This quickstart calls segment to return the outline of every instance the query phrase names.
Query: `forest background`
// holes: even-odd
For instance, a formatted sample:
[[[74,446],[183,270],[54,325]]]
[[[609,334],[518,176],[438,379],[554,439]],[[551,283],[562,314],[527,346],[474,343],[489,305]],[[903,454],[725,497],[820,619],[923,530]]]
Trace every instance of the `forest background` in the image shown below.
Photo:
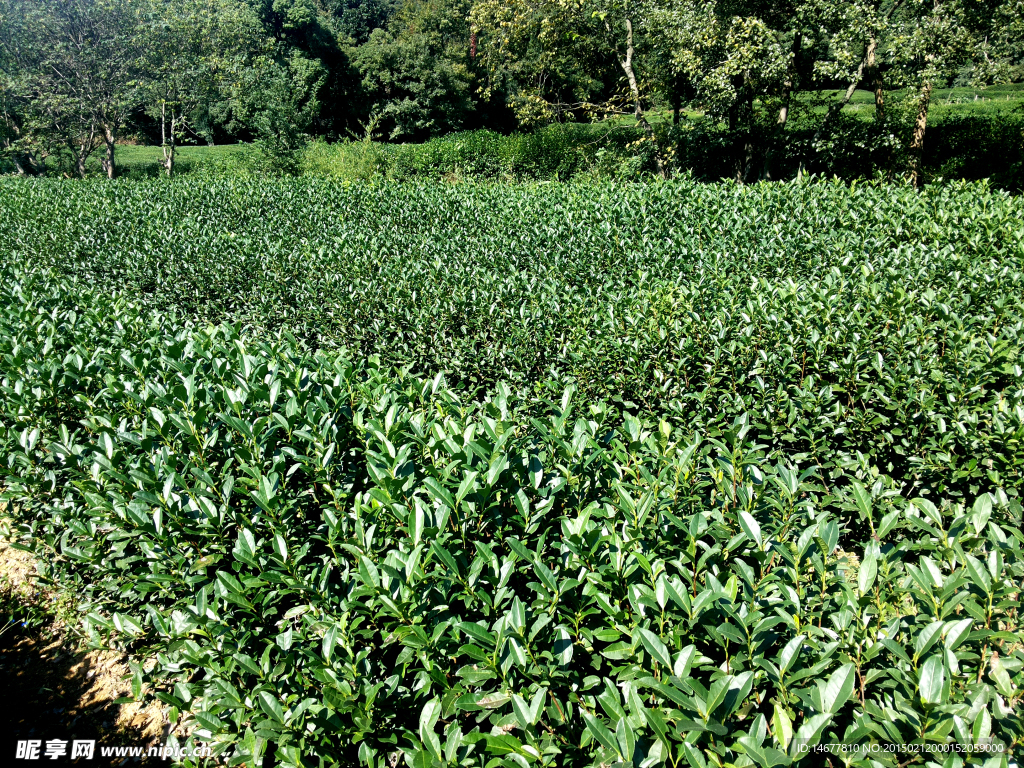
[[[173,174],[197,163],[178,164],[182,145],[246,143],[246,151],[202,154],[207,171],[315,172],[346,176],[442,175],[564,177],[585,173],[622,178],[683,173],[748,182],[820,173],[848,178],[990,178],[999,186],[1018,190],[1024,167],[1024,92],[1014,85],[1024,79],[1024,3],[1019,0],[475,0],[0,0],[0,162],[8,173],[114,176],[120,171]],[[161,150],[131,151],[123,145],[147,145]]]

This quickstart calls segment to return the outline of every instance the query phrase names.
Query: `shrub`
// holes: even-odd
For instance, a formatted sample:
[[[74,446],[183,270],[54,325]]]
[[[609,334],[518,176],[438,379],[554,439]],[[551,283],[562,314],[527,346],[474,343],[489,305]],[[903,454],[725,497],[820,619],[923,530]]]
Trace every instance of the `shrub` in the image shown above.
[[[195,723],[191,740],[209,740],[236,765],[272,752],[279,764],[393,764],[397,752],[411,765],[736,763],[787,765],[822,741],[1001,747],[1020,740],[1021,636],[1016,611],[1021,578],[1020,504],[1002,494],[980,496],[972,504],[904,497],[887,477],[866,475],[831,494],[812,470],[762,452],[741,420],[718,439],[703,439],[596,404],[579,406],[571,389],[530,423],[516,418],[523,406],[502,389],[478,405],[464,404],[440,382],[397,376],[332,355],[304,356],[288,339],[248,344],[230,328],[169,332],[173,317],[144,315],[128,300],[69,293],[33,280],[8,296],[3,317],[3,451],[14,474],[3,497],[17,505],[24,532],[45,558],[45,574],[81,591],[86,624],[98,640],[157,652],[155,668],[134,667],[134,695],[150,692]],[[851,519],[872,532],[859,542],[851,537]]]
[[[123,646],[135,655],[133,695],[158,697],[231,763],[382,765],[752,765],[822,764],[815,743],[904,744],[932,756],[1009,766],[1009,757],[982,750],[1020,748],[1024,654],[1020,627],[1022,375],[1019,367],[1024,246],[1018,200],[974,184],[914,191],[880,186],[804,185],[427,185],[251,179],[67,184],[29,180],[0,185],[0,207],[10,224],[0,238],[0,410],[3,494],[22,544],[39,555],[47,577],[82,596],[80,610],[94,643]],[[897,766],[916,756],[879,749],[849,762]]]
[[[314,143],[305,151],[301,165],[305,174],[347,179],[501,179],[505,180],[570,179],[577,176],[624,181],[652,177],[656,170],[654,148],[636,128],[598,125],[555,124],[531,133],[504,135],[485,130],[456,133],[420,144]],[[832,129],[818,137],[818,122],[797,118],[783,135],[759,126],[755,142],[759,149],[754,176],[766,171],[771,179],[793,178],[802,159],[810,173],[846,179],[904,176],[908,165],[907,152],[911,117],[899,113],[900,104],[893,103],[888,122],[881,125],[857,115],[841,114],[832,121]],[[971,114],[940,115],[928,125],[922,169],[928,182],[943,179],[990,180],[995,187],[1018,192],[1024,160],[1024,123],[1016,113]],[[707,182],[735,177],[735,139],[723,126],[700,117],[671,127],[659,126],[661,149],[672,154],[670,169]]]
[[[951,114],[928,129],[924,160],[924,165],[933,177],[975,179],[988,178],[996,186],[1018,192],[1022,191],[1024,176],[1024,113],[1019,112],[1014,114],[968,115]]]

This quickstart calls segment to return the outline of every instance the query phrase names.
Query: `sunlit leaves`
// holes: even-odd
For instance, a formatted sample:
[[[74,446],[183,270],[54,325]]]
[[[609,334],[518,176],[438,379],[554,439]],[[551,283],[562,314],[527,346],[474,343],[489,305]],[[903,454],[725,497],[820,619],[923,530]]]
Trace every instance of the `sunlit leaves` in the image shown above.
[[[87,630],[96,642],[132,647],[151,660],[132,683],[176,708],[240,765],[273,743],[279,765],[297,765],[296,754],[346,764],[486,767],[494,761],[583,767],[595,763],[781,764],[823,740],[1018,739],[1021,692],[1019,442],[1021,438],[1016,300],[1021,291],[1007,200],[957,191],[894,198],[909,212],[897,224],[872,217],[896,210],[882,192],[824,188],[711,191],[680,184],[573,197],[569,189],[345,189],[302,188],[327,237],[339,237],[331,253],[308,252],[268,189],[246,183],[195,203],[261,244],[203,256],[208,232],[197,222],[181,256],[164,251],[134,187],[114,190],[143,223],[126,233],[131,262],[103,244],[57,265],[34,232],[15,225],[34,255],[0,265],[0,434],[3,498],[22,541],[40,554],[44,574],[80,594]],[[96,224],[77,191],[16,185],[38,208],[51,194],[76,211],[75,227],[49,227],[66,256]],[[267,220],[246,217],[234,194],[259,198]],[[922,206],[958,222],[928,235]],[[441,224],[473,218],[479,243]],[[573,232],[540,212],[572,208]],[[812,230],[782,220],[795,200]],[[757,244],[768,231],[783,244],[768,255]],[[847,234],[819,231],[849,214]],[[115,294],[114,286],[149,286],[145,295]],[[203,319],[233,319],[245,325],[205,327]],[[267,276],[291,264],[287,282]],[[99,270],[113,282],[95,289]]]

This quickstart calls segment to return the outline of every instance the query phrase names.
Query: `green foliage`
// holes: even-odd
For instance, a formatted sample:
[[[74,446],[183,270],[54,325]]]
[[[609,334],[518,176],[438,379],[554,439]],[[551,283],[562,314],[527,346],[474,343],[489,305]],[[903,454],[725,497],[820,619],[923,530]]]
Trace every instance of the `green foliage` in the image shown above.
[[[194,719],[193,739],[209,739],[237,765],[271,749],[286,766],[317,758],[352,763],[380,765],[403,751],[409,764],[544,764],[732,762],[745,755],[759,765],[786,765],[820,740],[1014,744],[1020,737],[1021,639],[1014,600],[1024,569],[1020,554],[1020,505],[1000,492],[967,505],[906,498],[884,480],[830,494],[812,470],[766,457],[741,420],[719,439],[703,439],[596,404],[581,405],[570,388],[557,403],[521,403],[503,389],[478,405],[465,404],[440,381],[390,375],[334,354],[305,355],[287,338],[252,344],[230,328],[174,332],[175,317],[152,314],[129,299],[61,288],[46,276],[27,276],[5,296],[2,337],[4,454],[12,471],[5,498],[18,502],[23,529],[47,556],[46,575],[77,587],[94,638],[159,651],[154,669],[135,669],[134,685]],[[856,542],[848,508],[870,521],[874,536]],[[518,414],[541,406],[542,417],[527,422]]]
[[[175,184],[11,182],[0,186],[0,208],[12,225],[0,239],[0,438],[4,494],[23,542],[41,554],[46,577],[80,594],[82,618],[96,644],[119,644],[156,663],[134,668],[135,696],[155,695],[237,766],[273,754],[278,765],[607,765],[818,765],[821,756],[804,750],[819,742],[1020,746],[1024,656],[1017,598],[1023,576],[1020,491],[1024,408],[1020,362],[1024,243],[1019,200],[978,185],[929,189],[828,185],[373,185],[302,180],[182,181]],[[851,757],[851,764],[902,765],[910,755],[881,752]],[[960,755],[964,762],[1008,765],[1005,755]]]
[[[652,178],[655,171],[654,148],[637,127],[605,124],[554,124],[533,132],[505,136],[487,131],[462,132],[419,144],[353,143],[317,146],[304,154],[302,170],[310,175],[352,179],[381,177],[399,180],[434,178],[524,180],[587,177],[622,180]],[[758,172],[774,180],[794,177],[801,157],[814,157],[807,169],[814,174],[851,180],[878,177],[901,178],[906,167],[909,121],[876,124],[855,114],[836,116],[829,131],[818,136],[814,116],[797,119],[784,137],[773,134],[770,127],[756,126],[755,137],[763,152]],[[1024,118],[997,108],[988,112],[971,105],[961,108],[944,106],[929,130],[922,166],[925,180],[987,179],[997,188],[1020,191],[1024,158]],[[673,149],[672,171],[709,182],[732,176],[734,153],[730,131],[707,117],[698,117],[674,126],[658,125],[663,143]],[[890,103],[890,114],[903,105]]]
[[[419,144],[390,144],[366,140],[332,143],[314,141],[290,156],[287,172],[339,180],[530,180],[579,179],[634,180],[651,178],[656,168],[651,145],[634,126],[555,124],[534,132],[503,135],[488,131],[461,132]],[[924,153],[923,170],[926,180],[988,179],[994,187],[1018,192],[1024,175],[1024,120],[997,110],[986,111],[970,105],[957,112],[953,106],[929,128],[929,140]],[[850,180],[901,174],[907,160],[902,135],[893,136],[893,126],[881,126],[852,115],[835,118],[832,130],[814,141],[815,126],[798,119],[785,142],[779,142],[767,132],[757,135],[761,146],[767,148],[764,170],[771,180],[796,173],[797,157],[786,157],[787,144],[816,157],[809,171]],[[705,118],[695,118],[673,128],[657,125],[666,145],[673,147],[673,172],[714,182],[729,176],[732,153],[729,132]],[[224,177],[279,174],[281,169],[268,161],[250,144],[178,148],[177,173]],[[123,174],[134,178],[161,174],[159,147],[118,147],[118,165]],[[97,161],[89,169],[99,170]]]
[[[327,5],[331,11],[331,15],[336,18],[342,34],[358,45],[364,44],[375,29],[384,29],[402,4],[396,0],[332,0]]]
[[[305,144],[309,127],[320,109],[320,94],[327,80],[327,73],[320,63],[294,52],[287,60],[280,61],[270,57],[261,57],[250,70],[246,70],[244,79],[237,91],[233,107],[243,124],[251,126],[257,138],[253,144],[254,150],[255,171],[276,174],[292,174],[297,168],[297,153]]]
[[[623,72],[616,57],[616,34],[621,30],[622,13],[614,13],[610,17],[605,3],[526,2],[522,0],[476,0],[469,15],[474,31],[479,33],[480,66],[486,70],[485,94],[502,95],[521,126],[538,127],[574,114],[578,118],[595,109],[599,112],[614,102],[621,103]],[[607,24],[616,24],[614,33]]]
[[[271,156],[283,157],[301,144],[304,134],[340,136],[349,124],[348,114],[353,108],[352,73],[347,53],[335,27],[335,21],[323,6],[310,0],[254,0],[244,5],[258,16],[263,39],[246,47],[244,59],[235,68],[235,86],[229,91],[227,103],[221,105],[229,130],[246,129],[264,142]]]
[[[648,187],[337,186],[328,182],[249,181],[132,184],[112,191],[111,203],[98,206],[96,187],[13,183],[0,188],[0,202],[14,223],[0,234],[0,249],[73,280],[136,293],[155,309],[179,311],[204,323],[240,322],[257,334],[286,329],[312,348],[342,348],[426,373],[444,372],[454,387],[477,395],[504,381],[518,390],[543,392],[571,381],[586,398],[615,398],[651,412],[670,414],[686,430],[721,430],[744,413],[752,413],[763,438],[832,472],[858,459],[917,487],[962,497],[1020,482],[1018,443],[1022,423],[1014,404],[1019,330],[1011,310],[1024,288],[1016,266],[1022,246],[1018,200],[980,187],[939,188],[925,195],[884,186],[766,185],[753,190],[679,182]],[[992,293],[993,259],[999,264],[999,293]],[[110,230],[129,234],[127,240],[106,238]]]
[[[311,142],[302,152],[300,170],[303,175],[349,181],[377,179],[384,173],[384,145],[368,140],[352,142],[348,141],[331,144],[319,141]]]
[[[89,0],[14,2],[6,1],[0,6],[0,77],[4,130],[0,140],[24,173],[41,170],[47,157],[78,176],[85,176],[85,162],[102,143],[106,145],[104,168],[113,177],[113,144],[143,98],[145,11],[137,5],[117,0],[102,3]]]
[[[0,249],[75,281],[138,294],[154,309],[179,311],[201,322],[240,322],[257,334],[287,329],[311,349],[347,347],[360,356],[379,355],[384,363],[447,376],[454,387],[477,394],[503,381],[517,389],[543,391],[551,379],[574,384],[586,398],[618,398],[651,412],[672,412],[686,430],[719,429],[749,411],[763,437],[831,471],[863,454],[867,463],[918,486],[968,497],[1020,479],[1016,447],[1021,421],[1013,409],[1019,333],[1012,310],[1022,291],[1019,200],[978,186],[937,188],[923,195],[894,187],[826,185],[702,186],[685,180],[655,186],[344,186],[322,181],[225,180],[130,184],[105,193],[95,186],[13,183],[0,187],[0,203],[12,222],[0,235]]]
[[[453,135],[421,145],[403,145],[384,148],[384,174],[390,178],[405,179],[448,177],[463,178],[533,179],[565,179],[594,170],[601,171],[599,152],[631,159],[637,155],[627,148],[627,143],[638,138],[640,132],[630,129],[609,130],[585,125],[561,125],[555,124],[531,133],[522,133],[504,136],[488,131],[467,132]],[[651,170],[654,164],[640,161],[642,170]]]
[[[362,73],[362,86],[367,98],[373,103],[374,117],[380,120],[389,139],[403,138],[414,139],[440,135],[462,128],[472,107],[470,96],[471,79],[465,66],[458,66],[438,55],[424,35],[408,38],[393,38],[383,30],[375,30],[364,45],[359,48],[353,63]]]
[[[432,0],[404,4],[388,29],[375,29],[363,44],[353,51],[353,64],[360,74],[362,90],[374,128],[389,139],[415,140],[446,134],[466,127],[477,118],[476,111],[478,84],[474,67],[466,55],[470,33],[468,15],[470,4],[467,0]]]
[[[995,114],[974,116],[950,115],[933,127],[926,150],[926,162],[933,177],[977,179],[987,177],[995,184],[1019,193],[1024,187],[1024,120],[1021,116],[1011,119]]]
[[[0,169],[22,175],[87,175],[98,160],[113,178],[115,145],[128,139],[164,145],[166,173],[173,176],[176,144],[197,140],[255,143],[256,151],[241,170],[262,174],[294,174],[310,163],[301,156],[308,139],[337,142],[374,124],[379,139],[417,141],[480,127],[497,133],[629,115],[643,131],[644,141],[622,152],[618,140],[591,147],[588,140],[540,169],[526,168],[524,177],[566,176],[566,169],[626,180],[679,168],[702,178],[752,181],[796,176],[796,171],[868,178],[910,172],[918,182],[934,170],[973,179],[989,176],[953,157],[930,165],[929,93],[948,85],[1006,85],[1021,76],[1021,0],[968,3],[946,0],[925,4],[874,0],[755,3],[672,0],[567,3],[553,0],[144,0],[0,0]],[[674,131],[694,133],[685,140],[650,129],[654,114],[704,116],[704,121]],[[437,148],[398,152],[400,171],[427,161]],[[846,104],[858,87],[881,96],[874,110]],[[992,146],[970,156],[988,170],[987,156],[1001,151],[1001,131],[992,131]],[[836,119],[844,111],[873,112],[874,126]],[[1015,157],[998,176],[1006,188],[1018,189]],[[893,91],[904,91],[912,111],[892,108]],[[365,166],[364,149],[338,151]],[[340,174],[355,179],[369,175],[360,167]],[[500,174],[488,157],[484,175]]]
[[[175,174],[210,176],[233,176],[242,175],[242,156],[252,148],[248,145],[193,145],[180,146],[176,147]],[[157,146],[125,145],[117,147],[117,161],[120,176],[129,179],[155,178],[166,174],[161,147]]]

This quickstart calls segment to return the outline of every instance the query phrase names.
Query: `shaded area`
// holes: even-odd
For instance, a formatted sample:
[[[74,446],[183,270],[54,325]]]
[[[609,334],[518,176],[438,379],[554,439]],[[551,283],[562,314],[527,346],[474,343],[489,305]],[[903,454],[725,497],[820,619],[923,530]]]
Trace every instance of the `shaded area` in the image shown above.
[[[38,587],[34,580],[35,566],[32,555],[15,549],[0,539],[0,630],[0,677],[3,681],[4,696],[0,698],[0,764],[11,764],[16,760],[18,740],[41,740],[40,757],[47,765],[69,763],[73,740],[96,740],[94,759],[73,761],[79,765],[122,765],[161,761],[154,759],[101,757],[100,746],[150,746],[163,744],[170,728],[158,704],[145,705],[122,700],[131,696],[130,669],[121,653],[83,649],[69,629],[60,597]],[[67,757],[49,760],[44,753],[47,740],[67,740]]]

